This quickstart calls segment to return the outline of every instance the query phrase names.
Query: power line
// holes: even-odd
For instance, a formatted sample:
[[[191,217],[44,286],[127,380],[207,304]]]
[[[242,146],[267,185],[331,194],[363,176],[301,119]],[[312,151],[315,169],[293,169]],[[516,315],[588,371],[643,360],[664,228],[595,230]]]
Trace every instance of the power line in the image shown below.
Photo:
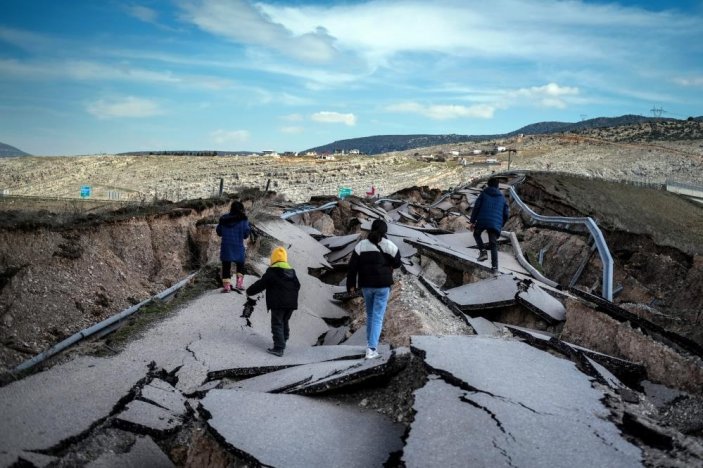
[[[657,108],[656,106],[653,106],[653,108],[649,110],[652,114],[652,116],[658,118],[662,116],[662,114],[666,112],[662,107]]]

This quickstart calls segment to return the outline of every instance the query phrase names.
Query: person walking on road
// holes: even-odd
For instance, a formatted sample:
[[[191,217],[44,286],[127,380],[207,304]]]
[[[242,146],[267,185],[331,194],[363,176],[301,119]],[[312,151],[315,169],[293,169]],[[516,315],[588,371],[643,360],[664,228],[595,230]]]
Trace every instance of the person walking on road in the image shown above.
[[[271,329],[273,340],[273,348],[268,348],[267,352],[280,357],[283,356],[289,335],[289,321],[293,311],[298,308],[298,296],[301,285],[295,271],[288,262],[287,251],[282,247],[276,247],[273,251],[270,258],[270,265],[262,277],[246,289],[247,296],[253,296],[265,290],[266,294],[266,305],[271,313]]]
[[[248,238],[251,232],[244,206],[240,201],[235,200],[231,203],[230,212],[220,217],[216,230],[217,235],[222,237],[220,253],[220,257],[222,264],[222,276],[223,292],[227,293],[231,291],[231,265],[235,262],[236,270],[236,288],[240,290],[244,289],[243,282],[243,275],[245,255],[244,239]]]
[[[353,252],[348,266],[347,283],[347,291],[352,294],[357,288],[361,288],[365,304],[367,321],[367,348],[365,358],[370,359],[379,357],[377,348],[383,326],[383,322],[391,287],[393,283],[393,270],[402,266],[398,247],[392,242],[386,238],[387,225],[383,220],[377,219],[372,224],[372,228],[367,238],[358,243]]]
[[[489,240],[488,247],[491,252],[491,264],[493,272],[497,272],[498,268],[498,258],[497,241],[502,228],[509,218],[509,207],[507,201],[499,188],[499,180],[496,178],[490,178],[485,189],[481,193],[475,202],[471,212],[470,221],[470,230],[473,231],[473,236],[480,251],[477,260],[481,262],[487,260],[487,252],[482,237],[482,233],[486,230]]]

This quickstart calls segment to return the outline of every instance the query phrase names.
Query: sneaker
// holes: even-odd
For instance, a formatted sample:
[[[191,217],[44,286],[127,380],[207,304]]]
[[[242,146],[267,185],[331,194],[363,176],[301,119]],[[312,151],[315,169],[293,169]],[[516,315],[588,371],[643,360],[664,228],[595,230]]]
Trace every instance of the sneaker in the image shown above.
[[[245,289],[244,287],[243,280],[243,276],[239,275],[237,275],[236,282],[236,289],[241,290]]]
[[[228,281],[224,281],[223,283],[223,287],[222,292],[225,293],[229,293],[231,290],[231,283]]]
[[[380,357],[379,353],[374,349],[368,348],[367,348],[365,356],[366,359],[374,359]]]
[[[268,348],[267,351],[269,353],[276,356],[281,357],[284,355],[284,350],[281,350],[273,348]]]
[[[483,261],[487,260],[487,251],[485,250],[481,250],[479,255],[477,259],[477,261]]]

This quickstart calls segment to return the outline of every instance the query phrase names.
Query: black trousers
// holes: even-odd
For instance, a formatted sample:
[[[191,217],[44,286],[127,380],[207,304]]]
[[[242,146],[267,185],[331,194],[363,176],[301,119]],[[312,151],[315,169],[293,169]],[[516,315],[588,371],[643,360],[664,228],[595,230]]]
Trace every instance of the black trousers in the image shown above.
[[[222,279],[231,279],[231,263],[235,263],[237,273],[243,274],[244,264],[243,262],[222,261]]]
[[[498,268],[498,261],[497,240],[500,234],[499,232],[492,229],[475,229],[473,235],[477,245],[481,251],[486,250],[481,236],[484,230],[487,232],[489,240],[488,248],[491,252],[491,263],[493,268]]]
[[[284,350],[289,336],[289,321],[294,309],[271,309],[271,329],[274,347],[275,350]]]

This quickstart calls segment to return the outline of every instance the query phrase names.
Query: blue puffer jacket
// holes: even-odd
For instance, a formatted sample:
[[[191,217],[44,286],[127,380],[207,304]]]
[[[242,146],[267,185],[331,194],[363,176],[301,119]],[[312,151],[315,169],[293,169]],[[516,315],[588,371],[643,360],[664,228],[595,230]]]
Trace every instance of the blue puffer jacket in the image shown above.
[[[244,239],[248,238],[250,233],[250,227],[246,216],[239,216],[229,213],[220,217],[216,230],[218,236],[222,237],[220,256],[220,261],[241,262],[245,261]]]
[[[471,223],[475,223],[477,230],[488,229],[500,232],[503,226],[507,222],[509,215],[509,207],[505,198],[500,190],[496,187],[486,187],[479,196],[475,202],[472,210],[470,219]]]

